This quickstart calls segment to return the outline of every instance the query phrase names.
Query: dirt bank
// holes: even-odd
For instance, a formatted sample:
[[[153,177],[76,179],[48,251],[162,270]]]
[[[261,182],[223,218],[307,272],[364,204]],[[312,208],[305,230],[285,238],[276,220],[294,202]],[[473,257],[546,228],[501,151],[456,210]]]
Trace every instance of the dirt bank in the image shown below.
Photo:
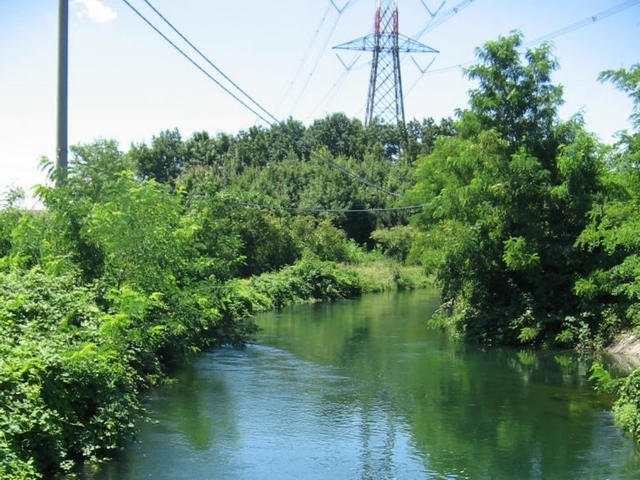
[[[621,367],[625,369],[632,370],[640,366],[640,336],[632,333],[621,333],[612,344],[608,346],[605,350],[614,360]]]

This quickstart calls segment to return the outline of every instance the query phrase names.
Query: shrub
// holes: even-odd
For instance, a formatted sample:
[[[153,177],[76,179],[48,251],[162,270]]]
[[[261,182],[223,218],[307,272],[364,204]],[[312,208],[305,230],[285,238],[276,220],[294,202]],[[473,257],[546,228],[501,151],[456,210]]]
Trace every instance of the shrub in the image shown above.
[[[618,388],[618,398],[614,404],[612,410],[615,423],[628,432],[637,440],[640,438],[640,369],[636,369],[628,376],[622,380]]]

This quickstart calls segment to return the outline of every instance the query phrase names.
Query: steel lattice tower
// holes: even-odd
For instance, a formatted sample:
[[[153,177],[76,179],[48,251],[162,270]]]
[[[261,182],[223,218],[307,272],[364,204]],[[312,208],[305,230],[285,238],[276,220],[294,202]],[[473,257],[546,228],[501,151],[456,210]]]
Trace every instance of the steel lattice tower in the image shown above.
[[[398,10],[398,0],[377,0],[377,6],[375,16],[374,33],[358,39],[333,47],[335,49],[369,51],[373,53],[367,102],[365,124],[370,124],[375,118],[384,123],[404,123],[405,119],[401,78],[400,57],[400,52],[431,53],[438,53],[438,51],[430,47],[399,33]]]

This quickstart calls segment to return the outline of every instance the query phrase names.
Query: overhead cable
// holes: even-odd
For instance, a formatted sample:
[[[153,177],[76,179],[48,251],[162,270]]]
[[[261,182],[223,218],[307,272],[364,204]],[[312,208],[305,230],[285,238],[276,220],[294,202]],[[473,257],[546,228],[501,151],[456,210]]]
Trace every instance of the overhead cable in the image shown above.
[[[232,80],[207,57],[195,46],[163,15],[147,0],[143,0],[179,37],[183,40],[211,66],[216,71],[235,88],[240,92],[252,103],[274,121],[277,122],[279,121],[268,111],[264,108],[247,93]]]
[[[279,121],[256,101],[242,90],[216,67],[215,65],[190,42],[147,0],[142,0],[148,5],[186,42],[196,51],[214,68],[220,73],[251,101],[270,117],[273,121],[267,119],[252,108],[245,102],[218,81],[173,42],[127,0],[122,1],[128,6],[148,25],[199,70],[242,105],[271,127],[275,124],[284,125]],[[399,197],[399,195],[373,183],[362,177],[341,166],[327,156],[314,151],[309,151],[310,155],[316,156],[331,166],[341,171],[362,183],[389,195]],[[285,130],[284,135],[288,137],[292,142],[297,143]],[[347,8],[351,2],[348,2],[343,9]]]
[[[432,30],[446,21],[461,11],[476,0],[464,0],[447,11],[440,15],[436,15],[443,6],[445,2],[444,1],[431,17],[430,21],[419,31],[412,37],[419,39],[423,37],[425,33]],[[428,9],[429,13],[431,14],[430,10]]]
[[[569,33],[627,9],[640,3],[640,0],[628,0],[615,6],[574,23],[534,39],[523,44],[520,48],[528,48],[532,46],[562,35]],[[454,71],[474,63],[474,59],[458,64],[425,72],[425,75],[432,75]]]
[[[289,94],[294,84],[297,80],[307,59],[311,52],[311,51],[329,13],[331,11],[332,5],[337,9],[334,4],[332,0],[330,0],[322,17],[319,25],[316,29],[311,41],[305,53],[300,61],[299,65],[296,71],[288,85],[287,89],[284,94],[281,100],[276,109],[277,112],[282,105],[284,101]]]
[[[620,12],[637,4],[640,3],[640,0],[628,0],[613,7],[586,18],[580,21],[547,34],[525,43],[522,47],[525,48],[571,32],[583,27]]]
[[[338,56],[337,56],[339,60],[345,68],[345,69],[316,106],[310,113],[305,120],[312,118],[319,108],[323,105],[327,105],[327,108],[333,101],[333,100],[338,93],[343,84],[352,68],[358,60],[362,54],[358,54],[354,61],[348,65]]]
[[[342,10],[335,19],[331,27],[329,34],[326,39],[324,44],[319,52],[307,78],[302,88],[291,109],[292,113],[294,111],[302,98],[307,89],[310,82],[313,77],[325,50],[334,33],[339,21],[342,14]]]
[[[447,0],[442,0],[441,4],[438,7],[438,8],[433,11],[431,9],[425,1],[426,0],[420,0],[424,8],[425,8],[432,18],[435,17],[445,4]]]
[[[430,205],[428,203],[413,205],[392,207],[357,209],[329,209],[284,207],[261,204],[250,202],[233,201],[231,202],[243,206],[259,208],[270,210],[275,210],[306,213],[361,213],[376,212],[407,211],[420,209]]]
[[[211,80],[215,83],[233,98],[267,124],[270,122],[257,112],[217,80],[181,49],[163,33],[140,12],[127,0],[122,1],[131,9],[148,25],[184,57],[199,70]]]

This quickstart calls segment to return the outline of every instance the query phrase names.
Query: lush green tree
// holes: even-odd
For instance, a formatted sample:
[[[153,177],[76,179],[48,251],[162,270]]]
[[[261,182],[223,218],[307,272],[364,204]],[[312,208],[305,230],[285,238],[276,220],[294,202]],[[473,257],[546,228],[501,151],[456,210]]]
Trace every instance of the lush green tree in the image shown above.
[[[401,262],[405,262],[408,257],[415,240],[416,234],[415,228],[409,225],[399,225],[388,229],[379,229],[372,232],[371,237],[377,248],[387,255]]]
[[[398,160],[405,142],[406,133],[406,129],[402,128],[395,124],[391,124],[381,123],[376,119],[365,127],[363,134],[362,142],[365,149],[365,155],[368,153],[374,153],[378,156],[387,160],[387,161],[394,162]]]
[[[0,274],[0,420],[0,450],[10,447],[13,455],[0,454],[0,472],[3,478],[39,478],[36,472],[43,472],[63,464],[69,465],[81,458],[101,458],[112,455],[132,438],[133,422],[139,404],[136,397],[134,377],[120,344],[103,329],[103,317],[95,302],[95,292],[78,284],[72,275],[48,275],[38,268],[28,271],[18,271]],[[23,470],[25,464],[35,471]]]
[[[409,121],[406,125],[406,136],[405,157],[411,165],[418,157],[428,155],[432,151],[436,139],[441,136],[452,136],[456,134],[453,119],[450,118],[442,119],[438,125],[433,118],[427,118],[420,122],[416,119]]]
[[[185,166],[185,154],[184,147],[181,136],[177,128],[161,132],[158,136],[153,136],[151,142],[151,146],[147,146],[145,143],[133,144],[128,154],[136,165],[137,173],[144,179],[154,179],[160,183],[164,183],[173,184],[175,180],[180,174]]]
[[[636,64],[628,69],[608,70],[600,73],[600,81],[609,81],[615,84],[621,90],[629,95],[633,103],[633,111],[630,118],[636,131],[640,130],[640,64]]]
[[[206,131],[196,132],[188,139],[183,143],[183,152],[186,166],[212,166],[220,163],[220,157],[228,150],[229,145],[224,146],[224,140],[218,143],[215,138],[210,137]]]
[[[334,226],[330,218],[319,220],[311,216],[298,216],[292,224],[292,231],[298,247],[303,256],[309,256],[317,258],[322,261],[346,262],[350,260],[348,252],[348,242],[344,231]]]
[[[305,126],[299,121],[289,118],[285,121],[272,125],[268,132],[270,159],[271,162],[281,161],[290,158],[303,158],[308,157],[309,149],[304,137],[306,130]]]
[[[180,263],[177,276],[181,284],[186,284],[209,281],[220,282],[227,281],[237,275],[243,264],[245,257],[242,256],[242,241],[234,227],[233,213],[238,207],[230,199],[205,188],[187,196],[186,204],[186,210],[181,216],[179,229],[176,233],[180,242],[185,250],[185,261]]]
[[[94,204],[87,226],[87,234],[100,248],[104,253],[104,274],[108,284],[118,287],[125,285],[133,286],[148,294],[170,290],[175,281],[175,272],[178,267],[177,263],[183,258],[183,247],[176,237],[175,233],[179,226],[181,211],[178,197],[153,180],[138,182],[134,179],[132,172],[124,172],[117,177],[110,187],[110,192],[104,202]]]
[[[25,194],[22,189],[15,188],[11,188],[4,194],[4,198],[0,202],[0,259],[6,256],[10,253],[12,245],[12,232],[22,217],[26,212],[20,209],[20,203],[24,200]]]
[[[466,115],[472,116],[464,125],[475,129],[479,127],[484,130],[495,129],[506,142],[509,152],[514,153],[521,148],[543,161],[549,162],[544,167],[553,170],[553,161],[558,144],[558,140],[554,134],[554,125],[557,121],[557,109],[562,103],[562,87],[551,83],[551,75],[558,66],[557,60],[551,55],[551,45],[546,43],[536,49],[528,49],[524,55],[525,62],[522,61],[519,49],[522,43],[522,34],[514,33],[476,48],[476,54],[480,62],[466,70],[467,77],[477,82],[477,88],[470,90],[470,109],[462,113],[462,118]]]
[[[254,127],[239,132],[233,143],[233,151],[234,157],[226,160],[236,164],[236,172],[241,173],[244,169],[252,167],[263,168],[283,160],[291,156],[300,158],[309,151],[303,138],[306,129],[303,124],[290,118],[284,122],[273,124],[270,128]]]
[[[265,210],[261,208],[241,206],[230,212],[233,227],[230,232],[238,236],[241,242],[240,252],[244,259],[243,265],[239,267],[239,275],[245,277],[276,270],[284,266],[293,264],[299,258],[300,254],[296,247],[295,241],[291,233],[288,220],[276,212]]]
[[[324,119],[315,120],[309,127],[306,132],[305,136],[312,150],[317,150],[323,148],[327,149],[332,157],[344,156],[358,159],[362,159],[364,155],[365,147],[363,139],[364,133],[364,126],[358,119],[350,119],[342,113],[336,113],[328,116]]]
[[[577,283],[576,288],[590,311],[602,316],[607,326],[615,332],[621,329],[640,326],[640,240],[638,234],[640,230],[640,218],[638,214],[640,203],[640,63],[631,68],[606,71],[599,77],[604,81],[610,81],[631,97],[634,103],[634,111],[631,118],[636,132],[621,132],[619,140],[609,154],[605,193],[589,214],[589,224],[579,238],[579,245],[593,253],[598,260],[587,274]]]
[[[60,256],[68,255],[71,260],[77,267],[86,281],[92,281],[103,275],[104,255],[100,247],[88,234],[87,222],[90,217],[94,205],[105,202],[111,191],[111,185],[122,172],[131,171],[136,167],[131,159],[120,151],[116,141],[102,139],[88,144],[81,144],[71,147],[72,156],[69,163],[68,177],[64,185],[56,188],[44,185],[38,187],[37,192],[44,204],[49,215],[44,217],[51,223],[57,235],[50,235],[48,243],[56,247],[56,254]],[[53,166],[49,160],[44,159],[43,164],[45,168]],[[28,235],[19,235],[26,239]]]
[[[592,135],[587,133],[579,116],[562,124],[557,117],[557,109],[562,102],[561,89],[551,83],[551,75],[557,64],[546,45],[519,55],[522,35],[515,33],[487,43],[476,51],[481,63],[468,69],[467,74],[478,83],[470,93],[470,108],[460,112],[454,127],[458,135],[437,138],[432,154],[419,160],[417,174],[418,182],[409,196],[412,202],[427,204],[415,219],[416,226],[423,231],[424,262],[435,270],[442,289],[444,308],[452,314],[450,318],[468,338],[490,343],[573,343],[577,341],[565,327],[565,318],[579,314],[579,301],[573,293],[574,282],[587,268],[589,256],[574,247],[575,240],[585,226],[587,212],[600,188],[601,148]]]
[[[243,169],[251,166],[264,167],[269,163],[269,140],[267,130],[262,127],[252,126],[248,130],[239,132],[236,137],[235,148],[235,161],[239,169]]]

